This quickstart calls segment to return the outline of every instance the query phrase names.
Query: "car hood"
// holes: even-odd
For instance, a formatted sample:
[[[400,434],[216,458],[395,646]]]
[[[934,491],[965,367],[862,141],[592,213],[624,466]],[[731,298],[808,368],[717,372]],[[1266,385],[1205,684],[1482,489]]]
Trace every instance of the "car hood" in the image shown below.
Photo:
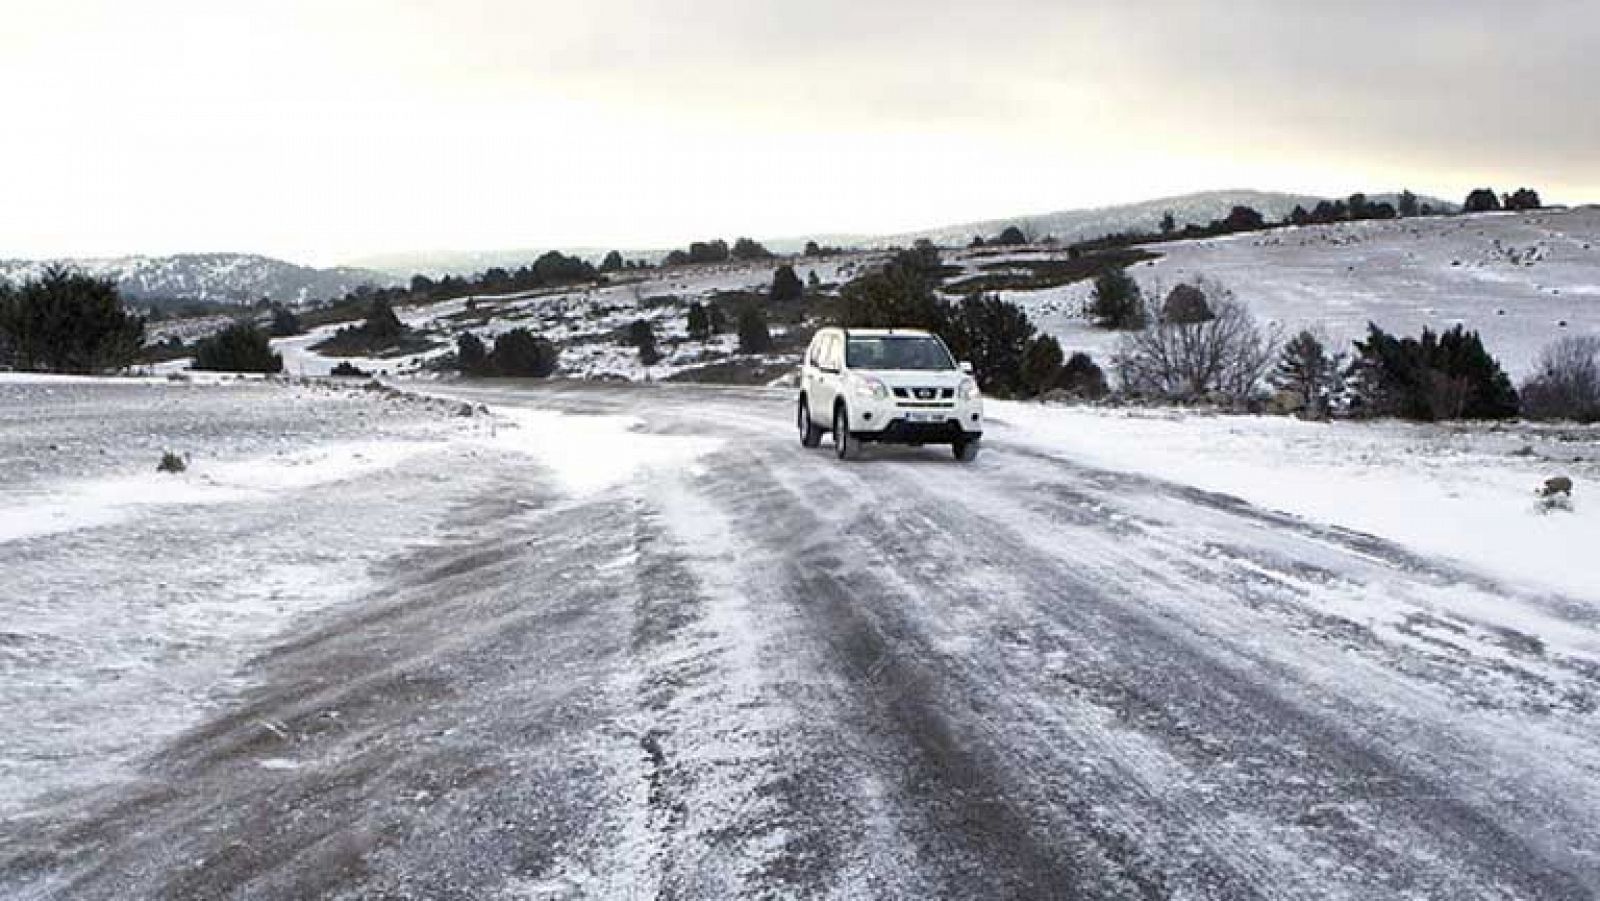
[[[852,371],[858,374],[877,378],[890,387],[918,387],[957,388],[967,376],[959,370],[864,370],[858,369]]]

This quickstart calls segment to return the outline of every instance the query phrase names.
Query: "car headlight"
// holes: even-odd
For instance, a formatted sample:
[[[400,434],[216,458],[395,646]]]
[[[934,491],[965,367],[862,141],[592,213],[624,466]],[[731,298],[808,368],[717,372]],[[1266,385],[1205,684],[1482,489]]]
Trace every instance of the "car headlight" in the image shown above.
[[[978,397],[980,392],[976,380],[971,378],[966,378],[961,383],[958,390],[959,397],[963,400],[968,401],[972,400]]]
[[[879,379],[869,376],[856,376],[854,380],[856,394],[860,397],[868,397],[878,400],[883,400],[888,397],[889,391],[886,385]]]

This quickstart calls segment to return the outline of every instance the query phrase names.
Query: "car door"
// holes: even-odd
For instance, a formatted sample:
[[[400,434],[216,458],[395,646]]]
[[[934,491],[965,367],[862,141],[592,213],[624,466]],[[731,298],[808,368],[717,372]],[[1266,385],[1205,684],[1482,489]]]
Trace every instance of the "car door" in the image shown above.
[[[817,361],[814,370],[815,376],[810,396],[813,421],[825,426],[831,425],[833,406],[839,390],[841,349],[839,337],[833,333],[828,333],[822,339],[817,351]]]
[[[823,391],[821,367],[822,353],[829,338],[828,333],[822,332],[815,336],[809,346],[801,368],[801,388],[807,403],[809,413],[813,421],[824,422],[817,418],[818,410],[823,408],[819,405],[818,394]]]

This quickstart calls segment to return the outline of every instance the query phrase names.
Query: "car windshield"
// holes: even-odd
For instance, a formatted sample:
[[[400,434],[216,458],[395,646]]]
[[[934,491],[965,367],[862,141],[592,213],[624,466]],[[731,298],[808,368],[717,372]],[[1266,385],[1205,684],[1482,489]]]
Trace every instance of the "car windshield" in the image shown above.
[[[922,335],[848,337],[846,348],[846,365],[854,369],[899,370],[949,370],[955,368],[955,364],[945,346],[934,337]]]

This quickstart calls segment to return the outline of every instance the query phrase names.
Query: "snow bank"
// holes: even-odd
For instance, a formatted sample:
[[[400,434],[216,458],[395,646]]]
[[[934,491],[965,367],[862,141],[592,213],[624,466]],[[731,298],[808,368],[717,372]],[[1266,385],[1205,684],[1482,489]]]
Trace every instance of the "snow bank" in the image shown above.
[[[993,433],[1004,440],[1099,468],[1140,474],[1238,497],[1261,507],[1385,538],[1422,553],[1444,556],[1490,576],[1600,602],[1600,569],[1587,559],[1600,544],[1600,496],[1586,497],[1585,487],[1600,485],[1600,431],[1579,446],[1589,455],[1572,463],[1572,447],[1563,447],[1568,463],[1554,463],[1510,452],[1540,438],[1535,430],[1522,435],[1404,424],[1310,423],[1283,417],[1217,416],[1185,412],[1049,407],[1034,404],[991,402]],[[1541,513],[1533,495],[1546,478],[1561,473],[1578,481],[1574,510]]]

